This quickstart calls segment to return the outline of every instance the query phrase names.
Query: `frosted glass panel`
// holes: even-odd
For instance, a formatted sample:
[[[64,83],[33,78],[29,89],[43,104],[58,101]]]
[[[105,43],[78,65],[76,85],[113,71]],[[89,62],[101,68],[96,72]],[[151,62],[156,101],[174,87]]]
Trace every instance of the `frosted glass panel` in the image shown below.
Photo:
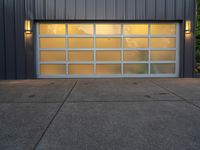
[[[124,51],[124,61],[148,61],[148,51]]]
[[[151,64],[151,73],[154,74],[175,74],[175,64]]]
[[[121,74],[121,65],[119,64],[97,64],[96,69],[96,73],[100,75],[113,74]]]
[[[71,48],[93,48],[94,47],[93,38],[69,38],[68,41],[68,45],[69,43],[68,47]]]
[[[148,64],[124,64],[124,74],[147,74],[148,72]]]
[[[94,69],[93,65],[88,65],[80,64],[82,65],[76,64],[70,64],[69,67],[69,74],[71,75],[75,74],[73,75],[90,75],[94,74],[93,68]]]
[[[97,38],[96,41],[96,47],[99,48],[121,48],[121,39],[119,38]]]
[[[176,38],[151,38],[150,41],[150,47],[153,48],[176,48]]]
[[[68,34],[71,35],[92,35],[93,34],[94,28],[93,24],[69,24],[68,27]]]
[[[124,48],[148,48],[148,39],[146,38],[124,38]]]
[[[43,64],[41,65],[40,66],[40,70],[42,75],[61,75],[66,74],[66,65],[60,65],[46,64],[45,65]]]
[[[151,51],[151,61],[175,61],[176,59],[176,51]]]
[[[125,25],[124,26],[124,34],[127,35],[147,35],[148,33],[148,24],[127,24]]]
[[[93,51],[69,51],[68,55],[69,61],[93,61],[93,56],[94,58],[93,54]]]
[[[96,60],[99,61],[120,61],[121,59],[121,51],[97,51],[96,54]]]
[[[121,25],[119,24],[97,24],[96,27],[96,34],[99,35],[120,35],[121,33]]]
[[[47,34],[54,35],[65,35],[66,33],[66,24],[40,24],[40,34],[43,35],[49,35]]]
[[[150,30],[151,34],[162,34],[171,35],[175,35],[176,33],[176,24],[151,24]]]
[[[40,38],[40,48],[66,48],[66,39],[64,38]]]
[[[45,62],[52,61],[66,61],[66,52],[64,51],[40,51],[40,61],[42,62],[47,61]]]

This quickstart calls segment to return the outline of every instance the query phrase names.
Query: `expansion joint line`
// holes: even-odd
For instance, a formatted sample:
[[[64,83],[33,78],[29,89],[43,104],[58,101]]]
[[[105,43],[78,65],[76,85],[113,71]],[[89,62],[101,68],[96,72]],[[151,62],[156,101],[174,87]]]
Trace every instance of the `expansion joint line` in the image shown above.
[[[178,97],[183,101],[186,103],[187,103],[199,109],[200,111],[200,106],[197,105],[191,102],[182,96],[181,96],[177,94],[171,90],[165,87],[161,86],[154,81],[152,79],[151,82],[160,88],[163,88],[161,89],[165,90],[174,95],[177,97]],[[180,102],[181,102],[181,101],[180,100]]]
[[[44,136],[53,122],[57,116],[63,106],[69,97],[76,86],[78,82],[78,80],[77,80],[72,87],[68,93],[69,94],[65,94],[67,95],[65,96],[63,101],[61,105],[60,105],[55,114],[52,118],[47,126],[39,139],[35,145],[33,149],[33,150],[37,150],[36,149]]]

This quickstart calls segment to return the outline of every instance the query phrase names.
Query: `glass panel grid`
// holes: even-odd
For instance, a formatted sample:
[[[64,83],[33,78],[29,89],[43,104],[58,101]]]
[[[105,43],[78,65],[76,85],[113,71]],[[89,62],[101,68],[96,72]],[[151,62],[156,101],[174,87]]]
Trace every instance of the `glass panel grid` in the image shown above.
[[[176,35],[172,35],[155,34],[155,37],[151,32],[151,23],[141,24],[141,26],[136,26],[141,29],[143,24],[143,27],[148,27],[148,32],[146,36],[146,28],[144,33],[138,34],[136,30],[132,32],[125,31],[125,26],[129,25],[121,23],[123,24],[117,24],[116,29],[108,32],[107,34],[97,34],[96,27],[99,24],[86,24],[91,27],[87,29],[89,31],[80,34],[74,33],[69,34],[69,24],[65,24],[66,34],[65,36],[59,37],[55,34],[45,34],[45,38],[41,33],[38,38],[38,44],[40,45],[39,58],[42,51],[60,51],[65,49],[66,69],[66,77],[70,77],[67,75],[74,75],[69,73],[69,69],[73,70],[72,65],[75,68],[81,68],[86,69],[86,66],[88,66],[90,71],[90,75],[97,76],[95,75],[120,74],[125,77],[127,73],[132,75],[137,74],[141,74],[137,72],[141,72],[150,76],[155,73],[155,68],[162,68],[159,66],[167,66],[170,74],[176,74],[176,68],[177,58],[176,54],[177,50],[177,31],[175,31]],[[55,68],[61,61],[52,58],[52,60],[43,60],[41,61],[38,68],[42,67],[50,61],[51,65]],[[157,56],[161,51],[171,53],[165,58],[162,53],[163,60]],[[104,53],[112,56],[110,59],[109,56],[99,59],[98,52]],[[132,46],[127,46],[126,39],[130,39],[134,41]],[[163,44],[162,46],[157,46],[155,44],[160,38]],[[167,74],[164,69],[159,72],[158,70],[157,74]],[[70,39],[78,39],[72,44],[70,43]],[[88,52],[92,52],[88,56],[80,55]],[[116,56],[113,56],[111,52],[115,53],[116,51],[119,52]],[[78,75],[88,75],[82,70],[83,73],[78,73]],[[99,73],[99,68],[105,72],[105,74]],[[172,65],[171,70],[168,64],[175,64],[175,67]],[[43,42],[44,39],[49,39],[50,41]],[[101,41],[98,45],[98,39],[104,39]],[[73,53],[74,53],[75,58],[71,58]],[[42,76],[42,72],[40,68],[39,72]],[[147,69],[142,71],[142,63],[143,65],[143,69]],[[110,68],[110,72],[105,69]],[[80,52],[79,56],[75,55]],[[133,68],[137,69],[134,72]],[[165,45],[165,38],[167,42]],[[136,31],[137,34],[133,35]],[[55,40],[58,42],[52,42]],[[136,56],[133,56],[135,52]],[[133,57],[131,59],[131,53]],[[65,58],[62,56],[62,60]],[[50,33],[52,31],[47,31]],[[119,65],[121,66],[119,70]],[[146,65],[149,67],[144,67]],[[93,69],[91,72],[91,67]],[[172,55],[175,53],[175,56]],[[109,28],[111,28],[112,24]],[[170,44],[170,40],[172,41]],[[151,46],[154,44],[155,46]],[[101,67],[105,66],[105,68]]]

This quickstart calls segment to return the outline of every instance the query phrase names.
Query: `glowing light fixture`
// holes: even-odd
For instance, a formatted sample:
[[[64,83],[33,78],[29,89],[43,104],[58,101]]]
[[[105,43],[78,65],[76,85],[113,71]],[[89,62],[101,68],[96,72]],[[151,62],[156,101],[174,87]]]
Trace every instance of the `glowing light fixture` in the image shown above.
[[[26,20],[25,23],[25,34],[31,34],[32,30],[31,29],[31,21],[30,20]]]
[[[186,34],[190,34],[191,32],[191,21],[190,20],[186,20],[185,31]]]

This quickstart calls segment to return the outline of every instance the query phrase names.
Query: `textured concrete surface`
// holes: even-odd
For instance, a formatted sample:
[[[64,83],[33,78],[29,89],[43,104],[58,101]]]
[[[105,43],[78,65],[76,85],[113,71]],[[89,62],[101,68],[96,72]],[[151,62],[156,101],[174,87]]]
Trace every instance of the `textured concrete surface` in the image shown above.
[[[184,78],[186,79],[182,79],[178,78],[180,79],[154,79],[153,81],[162,87],[163,87],[180,96],[185,99],[190,100],[200,100],[200,79],[190,79]]]
[[[0,149],[3,150],[29,150],[33,149],[36,143],[41,136],[47,126],[55,113],[57,111],[59,104],[45,104],[39,103],[37,104],[0,104]]]
[[[180,100],[180,98],[173,94],[159,87],[151,82],[150,80],[146,79],[111,79],[113,80],[107,79],[91,79],[93,80],[87,79],[83,79],[78,81],[78,83],[76,87],[73,91],[69,98],[69,101],[122,101],[138,101],[159,100]]]
[[[190,102],[200,108],[200,101],[192,101]]]
[[[56,79],[54,80],[26,80],[16,81],[0,82],[0,102],[61,102],[63,101],[65,96],[69,91],[73,85],[75,81],[73,80],[68,80]]]
[[[198,109],[185,103],[175,102],[166,102],[126,103],[114,103],[87,103],[65,104],[61,111],[38,146],[38,150],[43,150],[47,149],[52,150],[58,149],[67,150],[78,150],[82,149],[93,150],[138,150],[147,150],[151,149],[156,150],[185,150],[189,149],[198,150],[200,149],[200,113]]]
[[[200,150],[200,79],[160,79],[76,79],[30,80],[8,81],[0,81],[0,149],[5,150],[44,150],[102,150],[196,150]]]

